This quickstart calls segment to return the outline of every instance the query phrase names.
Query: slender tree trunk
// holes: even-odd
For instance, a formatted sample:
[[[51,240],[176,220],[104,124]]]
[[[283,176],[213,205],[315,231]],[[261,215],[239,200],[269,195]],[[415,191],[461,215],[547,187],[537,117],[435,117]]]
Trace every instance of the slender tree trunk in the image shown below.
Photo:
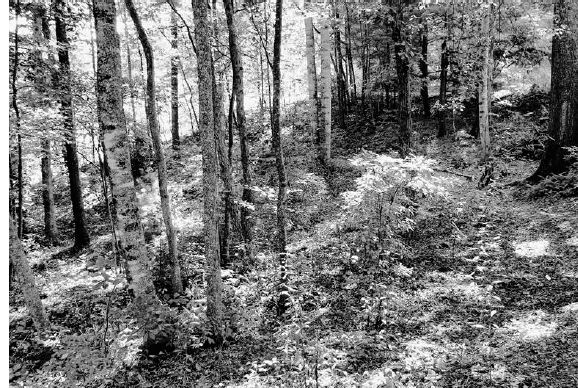
[[[56,225],[55,207],[54,200],[54,190],[52,168],[52,159],[51,142],[47,133],[41,141],[42,149],[41,167],[42,183],[42,192],[44,212],[44,230],[47,243],[52,245],[57,243],[57,237],[58,233]],[[34,10],[34,14],[33,35],[35,43],[35,52],[33,56],[33,61],[35,64],[35,82],[36,92],[47,99],[46,91],[49,85],[50,81],[49,75],[45,69],[46,56],[42,54],[46,47],[48,47],[50,39],[50,32],[45,8],[42,4],[38,4]]]
[[[289,306],[290,301],[287,282],[287,255],[286,246],[287,242],[285,213],[286,211],[286,201],[287,179],[281,138],[280,123],[280,104],[281,72],[280,68],[281,52],[282,14],[283,0],[276,0],[275,22],[274,29],[273,62],[272,70],[273,76],[272,136],[273,149],[275,153],[278,178],[277,221],[277,251],[279,255],[280,265],[280,272],[279,295],[277,310],[279,316],[283,315]],[[329,26],[325,24],[326,36],[329,34]],[[330,63],[325,57],[327,68],[330,68]],[[330,54],[329,50],[326,50],[326,57]],[[326,37],[326,44],[330,44]]]
[[[171,118],[172,148],[176,151],[178,151],[180,146],[179,123],[179,102],[178,79],[178,66],[179,62],[178,47],[178,29],[177,16],[176,12],[171,12],[171,32],[172,36],[171,45],[172,50],[171,63]],[[170,0],[174,2],[175,9],[178,5],[177,0]]]
[[[35,284],[34,276],[27,261],[23,248],[17,234],[17,230],[12,217],[10,217],[9,232],[9,257],[10,261],[14,267],[15,274],[21,278],[21,290],[24,301],[35,326],[39,330],[46,328],[49,324],[41,301],[39,292]]]
[[[312,137],[317,144],[318,138],[317,134],[318,128],[318,120],[319,112],[317,75],[315,57],[315,47],[313,22],[311,17],[307,17],[305,20],[306,46],[307,71],[309,103],[310,105],[310,114],[312,122]]]
[[[168,176],[165,158],[160,137],[160,131],[156,109],[155,75],[153,49],[142,25],[133,2],[133,0],[125,0],[126,7],[134,24],[145,55],[147,71],[146,93],[147,91],[146,111],[156,157],[158,172],[159,191],[161,200],[161,207],[166,231],[168,248],[171,267],[171,276],[173,292],[178,293],[182,293],[183,289],[181,275],[177,245],[177,238],[175,229],[172,220],[170,198],[168,192]]]
[[[218,153],[215,142],[213,79],[214,75],[211,42],[212,33],[208,18],[208,3],[203,0],[193,0],[193,5],[196,41],[198,50],[197,61],[197,67],[199,83],[199,127],[202,134],[204,211],[203,216],[205,247],[205,260],[206,266],[205,273],[206,281],[207,317],[209,328],[213,342],[219,345],[223,340],[223,313],[222,292],[223,288],[221,276],[218,219]]]
[[[67,35],[67,24],[66,19],[68,15],[65,2],[64,0],[55,0],[55,14],[56,38],[58,43],[59,75],[59,82],[61,110],[64,120],[66,139],[64,150],[66,164],[68,172],[75,231],[74,236],[75,238],[74,249],[79,250],[89,245],[90,241],[89,235],[86,227],[78,158],[77,152],[76,135],[73,116],[72,93],[69,51],[69,43]]]
[[[319,116],[319,129],[318,129],[320,141],[320,160],[325,164],[329,163],[331,156],[331,67],[331,41],[330,37],[331,31],[329,24],[324,20],[320,28],[320,63],[321,69],[319,87],[319,95],[321,108]]]
[[[489,58],[490,55],[489,50],[490,46],[489,15],[490,10],[487,0],[482,3],[483,10],[481,30],[482,44],[482,61],[481,78],[479,86],[479,107],[478,111],[479,115],[479,121],[481,148],[482,158],[485,163],[489,159],[490,153],[489,117],[489,111],[490,105],[488,93],[489,93],[489,73],[490,69]]]
[[[250,262],[254,261],[253,232],[253,224],[251,208],[253,202],[252,181],[252,174],[250,164],[250,151],[247,137],[246,118],[244,104],[244,86],[242,56],[238,43],[236,27],[234,21],[234,9],[232,0],[224,0],[225,9],[229,34],[229,48],[231,59],[233,74],[233,94],[235,95],[236,111],[236,124],[239,137],[242,171],[242,183],[243,187],[242,198],[244,202],[240,212],[241,220],[241,230],[245,245],[245,252]]]
[[[421,97],[422,101],[423,113],[426,118],[429,118],[431,113],[430,111],[429,94],[429,83],[428,60],[428,28],[427,21],[424,16],[423,24],[423,28],[421,32],[421,55],[419,67],[421,72],[422,82],[420,92]]]
[[[341,49],[341,36],[338,6],[337,1],[333,0],[333,4],[335,21],[334,28],[334,45],[336,69],[337,87],[338,92],[339,124],[342,129],[345,128],[345,119],[347,112],[347,95],[346,84],[343,66],[343,57]]]
[[[11,78],[11,103],[14,113],[17,138],[17,188],[18,206],[16,211],[17,217],[17,235],[20,240],[23,234],[23,179],[22,148],[20,109],[19,111],[17,92],[17,81],[19,62],[19,18],[21,10],[20,1],[16,0],[15,3],[15,21],[14,44],[14,49],[13,64]]]
[[[555,9],[557,31],[552,40],[552,64],[549,138],[542,160],[537,170],[530,180],[536,181],[552,173],[556,174],[567,171],[570,165],[569,161],[564,158],[568,155],[568,150],[563,147],[578,147],[578,2],[570,0],[556,0]]]
[[[441,47],[441,63],[440,82],[439,99],[439,103],[442,108],[438,114],[438,131],[437,136],[441,138],[447,135],[446,121],[446,115],[447,93],[447,83],[449,60],[448,55],[447,44],[447,40],[443,39]]]
[[[354,104],[356,104],[357,94],[356,82],[354,68],[353,58],[352,54],[351,31],[351,25],[349,7],[348,9],[347,1],[345,1],[346,19],[345,37],[346,43],[346,54],[348,70],[349,80],[349,86],[353,88],[350,91],[350,101]]]
[[[400,4],[397,12],[396,19],[393,31],[393,36],[396,65],[396,70],[398,82],[398,111],[399,133],[401,154],[404,158],[408,153],[411,146],[411,103],[410,88],[409,61],[405,45],[401,38],[401,26],[404,25],[402,4]]]
[[[149,267],[149,257],[145,244],[143,231],[139,219],[135,186],[131,173],[130,151],[128,146],[125,115],[123,109],[122,80],[119,37],[116,28],[116,9],[114,0],[95,0],[93,10],[95,19],[97,50],[97,96],[99,125],[104,135],[105,150],[107,154],[112,184],[112,193],[115,204],[120,253],[125,262],[129,291],[133,297],[134,309],[139,325],[144,333],[144,348],[152,348],[170,342],[170,334],[163,335],[163,323],[157,318],[163,307],[156,295]]]

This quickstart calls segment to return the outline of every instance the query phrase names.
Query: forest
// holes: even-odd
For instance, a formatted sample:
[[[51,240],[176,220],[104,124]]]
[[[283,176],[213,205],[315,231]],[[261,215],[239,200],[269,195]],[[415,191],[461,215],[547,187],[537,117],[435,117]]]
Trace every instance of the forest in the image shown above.
[[[8,139],[9,260],[6,264],[9,323],[9,387],[246,387],[306,387],[412,388],[459,387],[578,388],[578,0],[136,0],[9,0],[9,130]]]

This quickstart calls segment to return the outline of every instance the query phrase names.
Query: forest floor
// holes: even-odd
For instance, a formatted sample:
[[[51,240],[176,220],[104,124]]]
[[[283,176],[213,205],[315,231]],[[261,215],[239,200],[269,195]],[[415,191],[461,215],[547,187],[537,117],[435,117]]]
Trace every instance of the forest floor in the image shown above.
[[[175,351],[142,357],[134,353],[137,335],[126,307],[128,300],[121,275],[106,266],[113,258],[110,235],[93,238],[93,247],[76,257],[53,256],[63,247],[48,249],[28,242],[28,251],[54,328],[40,336],[35,335],[16,291],[10,294],[10,382],[14,386],[165,387],[578,387],[578,199],[554,194],[533,198],[529,187],[518,183],[535,171],[536,162],[508,154],[504,130],[496,134],[499,143],[495,157],[494,181],[481,190],[476,187],[481,171],[477,161],[476,143],[470,139],[423,142],[422,152],[438,162],[439,174],[453,178],[445,201],[422,202],[413,232],[399,237],[397,245],[381,255],[368,254],[350,233],[336,228],[344,201],[340,193],[354,188],[354,178],[360,175],[345,161],[357,147],[337,148],[337,163],[328,178],[297,155],[306,153],[304,143],[288,149],[289,177],[296,195],[290,196],[290,284],[294,308],[284,322],[275,320],[274,301],[278,271],[267,243],[272,237],[274,194],[273,165],[257,166],[260,191],[257,212],[260,252],[253,270],[241,274],[235,265],[224,271],[228,339],[221,349],[202,349],[202,247],[200,235],[199,149],[193,147],[171,166],[173,200],[188,284],[188,294],[180,298],[164,298],[179,311],[180,330]],[[382,152],[379,132],[362,146]],[[151,236],[152,251],[161,251],[160,236]],[[143,210],[146,219],[156,211],[153,199]],[[336,148],[346,142],[337,133]]]

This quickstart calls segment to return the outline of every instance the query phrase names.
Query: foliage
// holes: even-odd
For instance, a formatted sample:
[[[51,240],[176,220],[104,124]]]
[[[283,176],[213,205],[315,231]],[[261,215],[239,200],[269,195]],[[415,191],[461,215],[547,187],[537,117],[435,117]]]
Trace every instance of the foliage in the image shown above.
[[[447,195],[446,186],[449,181],[436,175],[433,169],[434,161],[420,156],[414,156],[404,159],[364,152],[352,160],[353,164],[364,168],[365,172],[361,177],[356,179],[357,190],[343,193],[345,216],[343,220],[345,225],[358,227],[362,230],[366,238],[377,242],[382,249],[387,240],[401,233],[412,231],[415,223],[414,217],[418,209],[420,200],[428,198],[443,198]]]

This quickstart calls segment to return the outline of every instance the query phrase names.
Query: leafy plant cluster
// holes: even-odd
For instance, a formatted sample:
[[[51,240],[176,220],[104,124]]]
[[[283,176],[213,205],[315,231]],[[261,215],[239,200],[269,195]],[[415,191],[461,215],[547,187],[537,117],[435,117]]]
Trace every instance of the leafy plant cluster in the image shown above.
[[[375,154],[370,152],[364,152],[352,160],[353,164],[365,169],[363,175],[356,180],[356,190],[343,193],[345,215],[342,221],[346,227],[360,230],[364,237],[375,243],[380,250],[386,249],[386,243],[395,237],[413,230],[420,200],[445,198],[448,194],[446,186],[450,181],[435,174],[434,161],[421,156],[411,156],[404,159]]]

